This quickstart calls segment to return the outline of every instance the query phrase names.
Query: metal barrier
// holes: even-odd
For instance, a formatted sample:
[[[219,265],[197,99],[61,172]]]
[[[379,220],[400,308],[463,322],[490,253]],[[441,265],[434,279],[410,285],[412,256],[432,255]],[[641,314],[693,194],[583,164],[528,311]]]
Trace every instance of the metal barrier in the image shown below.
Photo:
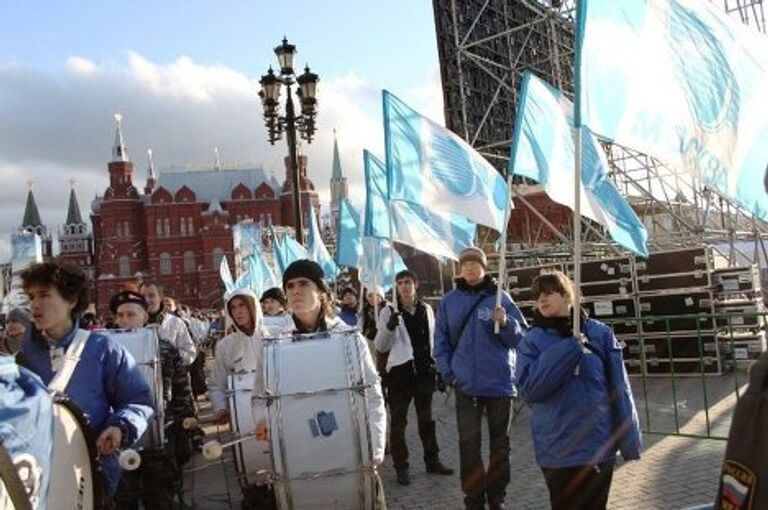
[[[740,311],[735,313],[653,316],[602,320],[609,325],[636,323],[638,333],[616,336],[624,345],[624,356],[644,433],[682,436],[723,440],[727,439],[733,409],[747,382],[746,370],[765,348],[768,328],[768,311]],[[675,326],[686,319],[696,321],[696,330],[676,331]],[[644,332],[644,324],[654,324],[663,321],[664,329],[661,333],[656,325],[651,332]],[[682,351],[689,354],[693,348],[697,357],[676,358],[675,354]],[[695,339],[696,349],[689,343]],[[659,358],[659,351],[666,355]]]

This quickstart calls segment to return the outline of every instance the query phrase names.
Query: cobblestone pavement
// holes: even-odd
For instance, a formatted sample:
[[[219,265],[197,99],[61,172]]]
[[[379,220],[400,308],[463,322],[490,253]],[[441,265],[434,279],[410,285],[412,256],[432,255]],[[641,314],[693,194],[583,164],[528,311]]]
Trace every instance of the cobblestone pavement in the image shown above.
[[[645,449],[641,462],[617,463],[609,504],[610,509],[680,509],[712,500],[726,441],[668,435],[678,428],[684,434],[706,435],[708,414],[711,435],[726,436],[735,399],[734,390],[747,380],[742,373],[735,382],[732,375],[706,379],[704,383],[699,379],[678,380],[674,386],[677,405],[673,405],[671,382],[667,379],[648,379],[644,386],[638,378],[632,381],[640,416],[644,426],[654,431],[667,432],[644,435]],[[412,484],[406,488],[397,484],[389,455],[381,470],[388,506],[391,510],[445,509],[449,510],[464,508],[458,473],[458,445],[453,398],[437,393],[433,404],[443,462],[457,471],[453,476],[427,475],[424,470],[421,447],[415,425],[415,416],[410,416],[407,431],[407,440],[410,452]],[[527,410],[523,408],[511,425],[511,482],[508,488],[507,503],[511,509],[548,509],[548,494],[540,472],[534,462]],[[230,451],[220,462],[208,464],[199,455],[186,467],[197,471],[189,471],[186,477],[187,501],[196,508],[213,510],[239,508],[239,490]],[[707,387],[707,412],[704,411],[703,385]],[[210,428],[206,431],[215,436],[215,430]],[[228,438],[226,430],[221,438]]]

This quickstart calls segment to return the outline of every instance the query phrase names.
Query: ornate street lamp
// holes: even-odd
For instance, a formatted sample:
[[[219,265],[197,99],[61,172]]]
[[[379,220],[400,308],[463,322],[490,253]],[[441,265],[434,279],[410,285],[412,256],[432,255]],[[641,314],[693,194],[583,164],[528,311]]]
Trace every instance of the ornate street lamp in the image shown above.
[[[270,67],[260,80],[261,89],[258,94],[262,102],[265,124],[268,130],[268,139],[272,145],[286,133],[292,176],[292,189],[295,220],[296,240],[303,245],[303,219],[300,200],[300,181],[297,148],[297,135],[311,144],[316,129],[317,105],[316,91],[319,77],[306,66],[303,74],[297,76],[294,71],[294,59],[297,52],[295,45],[289,44],[285,37],[280,45],[274,49],[280,68],[279,76]],[[280,88],[285,84],[286,96],[285,114],[281,115],[279,110]],[[295,114],[292,92],[293,83],[299,84],[296,93],[300,102],[300,114]]]

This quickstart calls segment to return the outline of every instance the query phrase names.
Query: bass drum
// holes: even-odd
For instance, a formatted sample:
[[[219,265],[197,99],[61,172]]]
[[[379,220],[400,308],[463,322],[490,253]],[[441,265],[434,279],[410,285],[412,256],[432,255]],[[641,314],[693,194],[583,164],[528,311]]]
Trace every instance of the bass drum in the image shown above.
[[[62,504],[71,509],[94,510],[100,508],[103,493],[100,477],[96,467],[96,450],[93,435],[81,410],[67,397],[56,397],[53,404],[54,426],[54,435],[51,470],[52,474],[48,498],[48,509],[62,508]]]
[[[378,476],[372,462],[371,434],[364,388],[374,381],[365,381],[361,360],[361,349],[367,348],[357,337],[355,330],[301,336],[270,341],[264,346],[265,382],[266,411],[269,424],[275,495],[279,509],[323,510],[327,509],[368,510],[375,507]]]
[[[233,374],[228,377],[228,389],[231,430],[238,436],[243,437],[253,434],[257,422],[265,416],[263,406],[253,405],[252,396],[255,372]],[[237,443],[234,447],[235,463],[241,486],[263,485],[266,481],[266,475],[271,467],[268,442],[259,440],[252,436],[248,440]]]
[[[27,490],[21,478],[22,475],[18,472],[19,466],[15,465],[13,460],[0,441],[0,510],[31,510],[32,508],[28,495]]]

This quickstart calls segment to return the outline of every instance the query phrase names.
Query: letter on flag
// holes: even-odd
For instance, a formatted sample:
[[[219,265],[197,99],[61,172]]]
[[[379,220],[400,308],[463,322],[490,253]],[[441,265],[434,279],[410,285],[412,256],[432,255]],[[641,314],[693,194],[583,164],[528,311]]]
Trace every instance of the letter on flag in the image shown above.
[[[402,200],[421,206],[430,211],[440,211],[463,215],[472,221],[502,231],[506,208],[509,204],[507,187],[504,179],[488,161],[458,136],[413,110],[385,89],[383,96],[385,143],[389,199]]]
[[[768,161],[768,42],[764,36],[729,17],[712,2],[696,0],[580,0],[578,6],[576,124],[586,126],[593,132],[618,143],[649,154],[676,168],[689,170],[707,184],[764,220],[768,220],[768,199],[762,185]]]
[[[531,179],[541,184],[549,198],[574,210],[574,189],[575,143],[573,133],[573,105],[564,94],[527,71],[523,79],[510,159],[510,172]],[[603,151],[590,131],[583,127],[582,135],[581,214],[604,226],[612,238],[623,247],[639,255],[647,257],[647,231],[635,212],[622,196],[607,174],[608,163]]]

